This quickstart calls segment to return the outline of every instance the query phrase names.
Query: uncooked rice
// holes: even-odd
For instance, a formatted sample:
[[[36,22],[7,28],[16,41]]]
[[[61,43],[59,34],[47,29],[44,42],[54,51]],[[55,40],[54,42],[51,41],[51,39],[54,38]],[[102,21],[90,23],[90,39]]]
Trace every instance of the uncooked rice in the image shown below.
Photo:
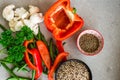
[[[62,65],[58,68],[56,76],[57,80],[90,80],[89,77],[90,79],[90,74],[88,70],[84,64],[79,62],[75,60],[69,60],[71,61],[67,61]]]

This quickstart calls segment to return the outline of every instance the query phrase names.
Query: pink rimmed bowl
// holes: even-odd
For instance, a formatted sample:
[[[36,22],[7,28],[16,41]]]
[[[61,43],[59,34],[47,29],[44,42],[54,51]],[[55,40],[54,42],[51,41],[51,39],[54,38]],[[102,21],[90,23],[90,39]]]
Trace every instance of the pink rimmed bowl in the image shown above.
[[[102,49],[104,44],[104,40],[101,34],[101,33],[96,30],[90,29],[88,29],[83,31],[78,35],[77,40],[77,46],[80,52],[85,55],[92,56],[98,54]],[[80,40],[81,36],[85,35],[83,34],[91,34],[98,38],[99,42],[99,46],[98,46],[97,50],[96,50],[93,52],[87,52],[82,49],[80,45]]]

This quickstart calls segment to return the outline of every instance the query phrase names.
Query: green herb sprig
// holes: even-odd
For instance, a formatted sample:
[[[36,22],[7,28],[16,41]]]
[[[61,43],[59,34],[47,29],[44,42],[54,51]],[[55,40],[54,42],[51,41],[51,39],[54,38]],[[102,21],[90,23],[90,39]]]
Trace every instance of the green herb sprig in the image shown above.
[[[6,48],[7,48],[8,54],[7,52],[8,56],[4,59],[7,61],[15,63],[22,61],[22,60],[24,56],[24,54],[23,54],[25,51],[25,46],[24,48],[23,43],[25,40],[29,40],[34,38],[34,35],[32,30],[27,26],[23,26],[19,32],[15,32],[17,33],[14,35],[11,30],[6,30],[3,32],[1,34],[0,44],[4,45],[2,46]]]

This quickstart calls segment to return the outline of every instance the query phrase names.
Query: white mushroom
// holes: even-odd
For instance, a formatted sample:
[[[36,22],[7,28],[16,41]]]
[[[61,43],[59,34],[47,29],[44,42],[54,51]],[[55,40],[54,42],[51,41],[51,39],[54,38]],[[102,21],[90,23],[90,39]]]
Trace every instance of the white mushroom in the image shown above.
[[[24,24],[22,21],[16,21],[12,19],[9,23],[9,26],[10,28],[13,32],[18,31],[21,29]]]
[[[10,30],[14,32],[15,32],[15,31],[14,27],[10,27]]]
[[[38,33],[38,24],[42,22],[43,22],[43,17],[42,13],[37,13],[40,12],[39,8],[35,6],[31,5],[29,5],[29,11],[25,10],[23,7],[19,8],[17,8],[14,10],[12,10],[16,7],[13,5],[8,5],[8,7],[7,5],[3,11],[3,17],[7,20],[9,21],[9,26],[10,28],[13,32],[18,31],[25,25],[27,25],[34,33],[36,36]]]
[[[12,4],[7,6],[3,9],[3,13],[2,14],[4,18],[8,21],[12,20],[14,17],[14,10],[13,10],[15,7],[16,6]]]
[[[39,25],[37,24],[32,27],[31,28],[31,29],[36,36],[38,33],[38,29]]]
[[[17,16],[18,17],[14,17],[13,20],[16,21],[20,21],[21,19],[21,18]]]
[[[21,29],[24,25],[22,21],[20,21],[16,22],[15,28],[14,26],[15,31],[20,31]]]
[[[15,29],[14,28],[16,24],[16,20],[15,22],[13,18],[10,22],[9,20],[9,26],[12,31],[15,32]]]
[[[25,25],[27,25],[28,27],[32,27],[36,24],[34,24],[28,19],[24,19],[23,21]]]
[[[29,17],[29,12],[27,12],[22,6],[21,8],[17,8],[15,11],[15,16],[20,17],[18,18],[24,19]]]
[[[24,24],[28,26],[33,32],[36,36],[38,33],[38,24],[35,24],[30,21],[31,20],[26,19],[22,21],[24,22]]]
[[[10,27],[14,27],[16,24],[16,22],[13,18],[10,22],[9,20],[9,25]]]
[[[30,14],[31,13],[27,12],[23,14],[21,18],[23,19],[27,19],[30,15]]]
[[[40,12],[40,9],[38,7],[31,5],[29,5],[29,11],[31,16],[32,14]]]
[[[43,18],[42,13],[35,13],[31,15],[30,18],[31,22],[35,24],[37,24],[43,22]]]

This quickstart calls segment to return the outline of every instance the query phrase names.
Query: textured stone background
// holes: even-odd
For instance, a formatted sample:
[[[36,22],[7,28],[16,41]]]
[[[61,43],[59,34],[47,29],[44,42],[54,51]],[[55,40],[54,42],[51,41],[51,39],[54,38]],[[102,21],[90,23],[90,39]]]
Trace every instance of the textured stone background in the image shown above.
[[[77,11],[78,14],[83,18],[85,23],[82,29],[75,34],[73,36],[63,42],[66,42],[65,47],[64,45],[65,51],[66,51],[70,53],[68,59],[70,59],[74,58],[79,59],[85,62],[90,68],[92,72],[93,78],[93,80],[120,80],[120,0],[71,0],[71,6],[76,7]],[[94,56],[86,56],[81,54],[77,48],[76,43],[76,39],[78,35],[81,31],[85,29],[89,29],[90,28],[98,30],[103,36],[104,38],[104,46],[102,51],[98,55]],[[56,0],[0,0],[0,23],[2,23],[4,25],[8,26],[8,23],[1,17],[2,10],[6,5],[10,4],[14,4],[18,7],[22,6],[26,7],[30,4],[32,4],[38,6],[41,10],[42,13],[45,13],[47,10]],[[2,66],[0,68],[0,80],[4,80],[9,76]],[[48,40],[51,36],[51,34],[47,30],[45,27],[44,23],[41,23],[40,25],[42,29],[42,31]],[[41,76],[40,80],[47,80],[47,76],[43,75],[44,76]],[[23,75],[27,73],[22,73],[19,75]],[[29,74],[28,76],[30,76]]]

